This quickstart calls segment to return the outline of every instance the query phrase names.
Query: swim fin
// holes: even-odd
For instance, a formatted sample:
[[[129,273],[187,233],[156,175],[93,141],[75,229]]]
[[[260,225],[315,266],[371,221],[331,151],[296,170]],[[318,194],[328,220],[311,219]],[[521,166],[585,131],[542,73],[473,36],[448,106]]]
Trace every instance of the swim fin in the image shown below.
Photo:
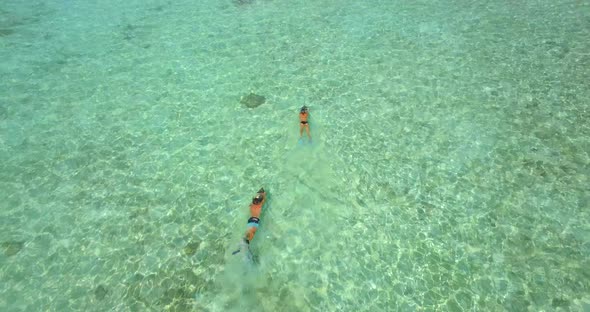
[[[239,245],[238,249],[232,252],[232,255],[235,255],[241,252],[245,261],[250,263],[254,262],[254,258],[255,258],[251,251],[249,247],[249,243],[244,239],[242,239],[239,244]]]

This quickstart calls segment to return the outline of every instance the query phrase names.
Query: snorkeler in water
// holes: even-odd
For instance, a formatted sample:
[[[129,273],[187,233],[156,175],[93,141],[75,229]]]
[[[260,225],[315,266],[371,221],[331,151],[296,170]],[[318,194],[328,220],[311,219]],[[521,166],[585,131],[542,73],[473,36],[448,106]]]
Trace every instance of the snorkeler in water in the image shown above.
[[[250,243],[254,237],[259,225],[261,212],[266,199],[266,194],[265,189],[261,188],[253,199],[250,205],[250,217],[248,220],[246,233],[242,239],[239,249],[231,253],[234,255],[242,251],[248,253],[248,257],[252,257],[249,248]]]
[[[247,224],[248,228],[245,237],[248,243],[253,239],[259,225],[261,211],[266,199],[266,195],[265,191],[262,187],[257,193],[256,197],[252,198],[252,202],[250,205],[250,217]]]
[[[305,130],[308,137],[311,142],[310,126],[309,125],[308,119],[309,115],[309,111],[308,107],[304,105],[300,110],[299,114],[300,124],[300,139],[301,139],[303,135],[303,131]]]

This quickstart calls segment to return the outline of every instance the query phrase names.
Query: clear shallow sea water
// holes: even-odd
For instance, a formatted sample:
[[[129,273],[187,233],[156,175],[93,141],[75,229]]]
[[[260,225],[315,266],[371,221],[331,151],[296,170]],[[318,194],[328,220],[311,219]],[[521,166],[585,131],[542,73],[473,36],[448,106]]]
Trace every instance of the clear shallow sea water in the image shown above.
[[[420,311],[590,311],[590,90],[590,5],[583,1],[287,1],[257,0],[249,3],[190,1],[28,1],[7,0],[0,3],[0,311]],[[249,200],[262,185],[270,192],[260,230],[251,245],[259,264],[250,266],[231,254],[245,229]],[[313,143],[298,145],[297,109],[304,104],[310,107]],[[251,92],[266,96],[266,103],[251,110],[240,104],[240,97]]]

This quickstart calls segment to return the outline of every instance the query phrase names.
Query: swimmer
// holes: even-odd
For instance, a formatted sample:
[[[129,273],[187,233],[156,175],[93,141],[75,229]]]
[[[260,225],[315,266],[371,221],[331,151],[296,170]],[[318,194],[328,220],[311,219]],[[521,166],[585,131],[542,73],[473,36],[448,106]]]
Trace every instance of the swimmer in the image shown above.
[[[308,121],[308,118],[309,114],[307,106],[304,105],[300,110],[299,116],[300,122],[300,139],[302,138],[303,134],[303,130],[305,129],[307,135],[310,141],[311,141],[310,129]]]
[[[266,194],[265,189],[261,188],[253,199],[250,205],[250,217],[247,224],[247,230],[241,242],[239,249],[231,253],[234,255],[238,253],[244,249],[248,254],[248,258],[251,258],[252,256],[249,250],[249,244],[254,237],[259,225],[261,211],[266,199]]]

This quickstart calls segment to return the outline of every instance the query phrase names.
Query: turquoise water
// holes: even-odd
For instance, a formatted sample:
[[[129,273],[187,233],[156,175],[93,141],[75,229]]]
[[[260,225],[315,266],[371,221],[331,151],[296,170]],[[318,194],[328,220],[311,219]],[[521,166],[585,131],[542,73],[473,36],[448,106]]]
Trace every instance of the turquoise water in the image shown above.
[[[590,5],[583,1],[274,1],[99,1],[6,1],[0,7],[0,311],[411,311],[590,311],[590,90]],[[251,246],[259,262],[253,266],[231,255],[245,229],[249,200],[262,185],[270,192],[260,229]],[[309,105],[313,143],[298,145],[298,107]],[[265,96],[267,102],[253,110],[240,105],[240,97],[251,92]]]

